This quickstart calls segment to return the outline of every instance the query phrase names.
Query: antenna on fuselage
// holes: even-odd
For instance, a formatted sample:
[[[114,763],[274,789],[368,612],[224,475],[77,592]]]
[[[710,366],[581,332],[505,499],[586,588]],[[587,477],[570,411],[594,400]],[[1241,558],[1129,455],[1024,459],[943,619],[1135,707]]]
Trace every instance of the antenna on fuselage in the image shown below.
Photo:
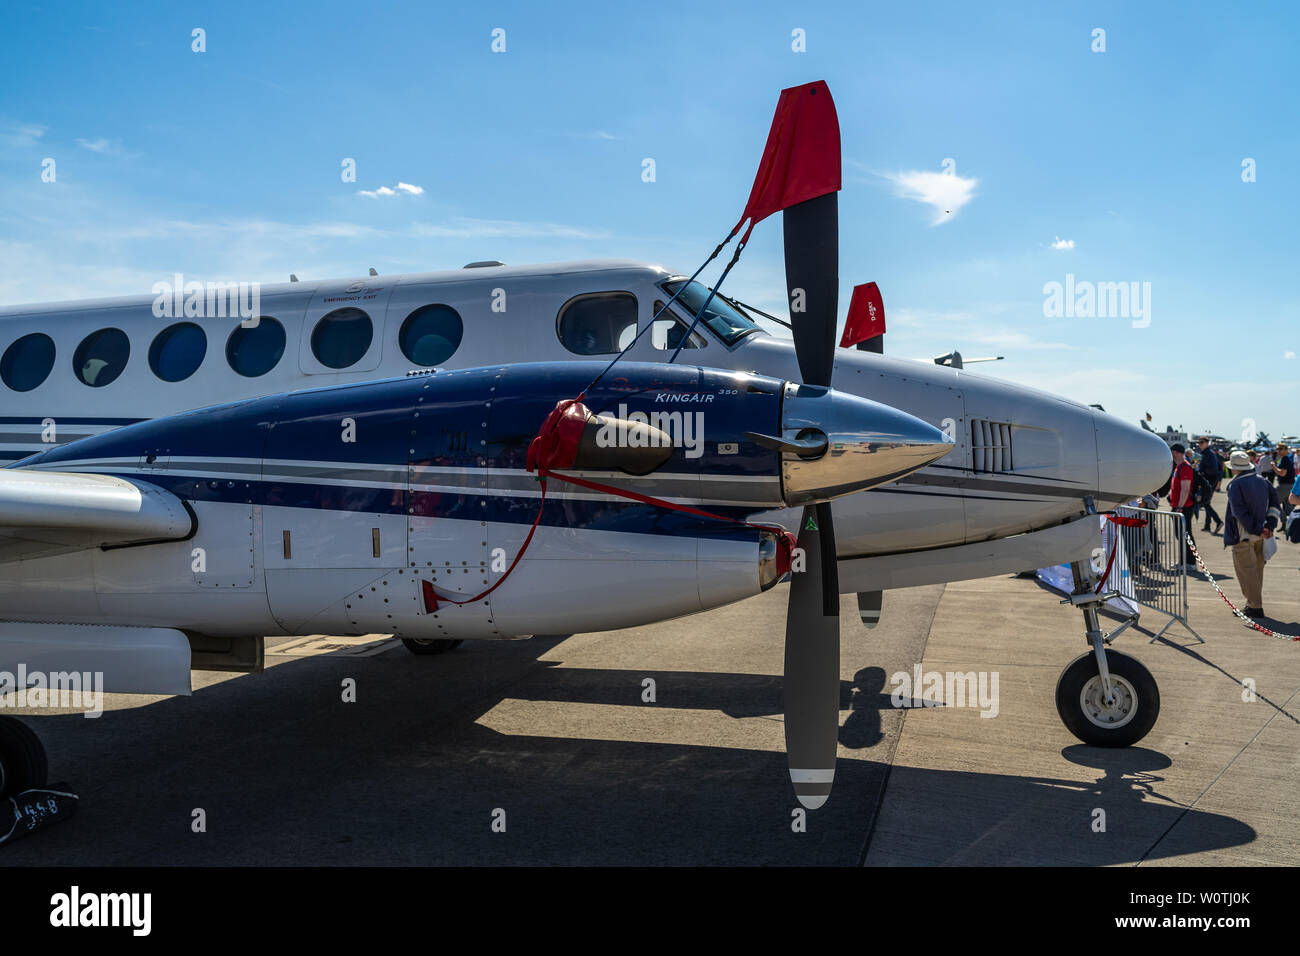
[[[289,277],[289,282],[298,282],[299,280],[296,274],[291,273]]]
[[[965,364],[994,361],[1004,360],[1004,356],[964,358],[959,351],[955,350],[947,354],[933,358],[934,364],[962,370]]]

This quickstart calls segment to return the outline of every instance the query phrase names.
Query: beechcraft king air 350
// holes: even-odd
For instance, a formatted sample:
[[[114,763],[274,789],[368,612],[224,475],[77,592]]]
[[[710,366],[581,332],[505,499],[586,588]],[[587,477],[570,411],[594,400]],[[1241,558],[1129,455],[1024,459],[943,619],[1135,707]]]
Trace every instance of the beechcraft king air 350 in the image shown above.
[[[504,638],[616,628],[690,614],[756,594],[791,570],[785,670],[786,739],[794,790],[806,807],[820,806],[831,790],[839,713],[839,593],[859,593],[864,615],[882,590],[1086,560],[1096,542],[1097,514],[1155,489],[1168,475],[1168,447],[1157,437],[1085,405],[956,369],[881,355],[881,327],[859,348],[837,348],[839,133],[829,89],[819,82],[783,92],[741,227],[782,211],[793,340],[767,333],[744,304],[679,273],[640,263],[593,261],[517,268],[486,261],[448,272],[262,286],[255,317],[157,316],[157,295],[0,309],[0,500],[0,669],[102,670],[110,691],[188,694],[190,666],[260,670],[264,635],[395,633],[419,654],[443,650],[466,638]],[[1125,746],[1149,731],[1158,707],[1113,651],[1097,649],[1097,666],[1079,697],[1089,742]],[[45,760],[28,730],[0,719],[0,764],[6,793],[41,780]]]

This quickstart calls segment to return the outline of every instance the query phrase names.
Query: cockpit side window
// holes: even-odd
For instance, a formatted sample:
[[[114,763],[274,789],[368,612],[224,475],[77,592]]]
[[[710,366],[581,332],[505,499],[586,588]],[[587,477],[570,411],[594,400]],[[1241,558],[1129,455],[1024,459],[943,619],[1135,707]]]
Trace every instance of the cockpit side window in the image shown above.
[[[664,311],[665,302],[656,299],[652,314],[660,317],[655,320],[650,333],[652,347],[661,351],[675,351],[681,343],[684,349],[704,347],[705,341],[698,331],[691,334],[690,339],[683,344],[689,324],[670,308]]]
[[[747,335],[763,331],[741,308],[737,302],[724,295],[710,296],[710,289],[697,281],[674,278],[662,282],[659,286],[669,293],[678,296],[674,305],[680,305],[683,314],[695,317],[708,301],[708,307],[701,316],[700,323],[712,331],[725,345],[730,346]]]
[[[636,333],[637,319],[637,298],[630,292],[613,291],[579,295],[569,300],[561,307],[557,319],[557,334],[561,342],[570,352],[580,355],[616,354],[629,344]]]

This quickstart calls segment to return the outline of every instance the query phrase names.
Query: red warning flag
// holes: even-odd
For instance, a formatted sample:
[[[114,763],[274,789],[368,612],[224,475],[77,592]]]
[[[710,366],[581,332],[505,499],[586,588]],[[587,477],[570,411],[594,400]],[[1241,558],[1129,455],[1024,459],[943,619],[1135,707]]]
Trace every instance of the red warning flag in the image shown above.
[[[885,333],[885,314],[881,294],[875,281],[854,287],[845,328],[839,346],[847,348]]]
[[[745,239],[755,224],[773,213],[813,198],[841,190],[841,151],[838,118],[828,86],[823,80],[783,90],[778,102],[764,151],[745,210],[736,228],[747,219],[751,220]]]

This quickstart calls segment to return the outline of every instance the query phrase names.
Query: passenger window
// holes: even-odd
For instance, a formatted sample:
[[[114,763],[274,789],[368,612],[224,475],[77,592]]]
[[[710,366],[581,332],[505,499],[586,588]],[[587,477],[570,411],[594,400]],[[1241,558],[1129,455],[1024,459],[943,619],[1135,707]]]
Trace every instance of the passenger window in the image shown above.
[[[11,389],[18,392],[25,392],[36,388],[45,381],[53,367],[56,351],[53,339],[42,333],[30,333],[19,338],[8,347],[0,360],[0,379]]]
[[[670,308],[654,321],[651,331],[651,343],[655,349],[663,351],[675,351],[686,335],[690,323],[683,320]],[[682,347],[686,349],[704,347],[705,341],[698,331],[692,333],[689,340]],[[652,314],[659,314],[664,307],[664,302],[656,300]]]
[[[311,343],[313,354],[322,365],[334,369],[345,369],[357,363],[369,349],[373,336],[373,326],[367,313],[358,308],[346,307],[331,312],[320,319],[312,332]]]
[[[427,367],[435,366],[447,360],[456,352],[462,340],[463,324],[459,314],[449,306],[435,304],[423,306],[410,313],[403,323],[399,332],[399,345],[404,356],[416,365]]]
[[[232,332],[227,341],[226,356],[231,369],[245,377],[256,377],[266,374],[278,364],[285,350],[286,336],[284,328],[275,318],[268,316],[259,316],[256,325],[246,326],[241,323]]]
[[[636,334],[637,318],[637,299],[633,294],[625,292],[605,292],[578,296],[570,300],[561,308],[557,321],[557,334],[562,344],[571,352],[581,355],[613,354],[620,351],[628,345]]]
[[[199,368],[205,356],[207,344],[205,332],[196,324],[185,322],[169,326],[156,336],[149,350],[149,364],[156,377],[168,382],[178,382],[188,378]]]
[[[92,387],[102,387],[110,384],[118,378],[126,366],[130,353],[130,343],[126,334],[118,328],[104,328],[96,331],[87,336],[75,350],[73,358],[74,371],[81,382]]]

